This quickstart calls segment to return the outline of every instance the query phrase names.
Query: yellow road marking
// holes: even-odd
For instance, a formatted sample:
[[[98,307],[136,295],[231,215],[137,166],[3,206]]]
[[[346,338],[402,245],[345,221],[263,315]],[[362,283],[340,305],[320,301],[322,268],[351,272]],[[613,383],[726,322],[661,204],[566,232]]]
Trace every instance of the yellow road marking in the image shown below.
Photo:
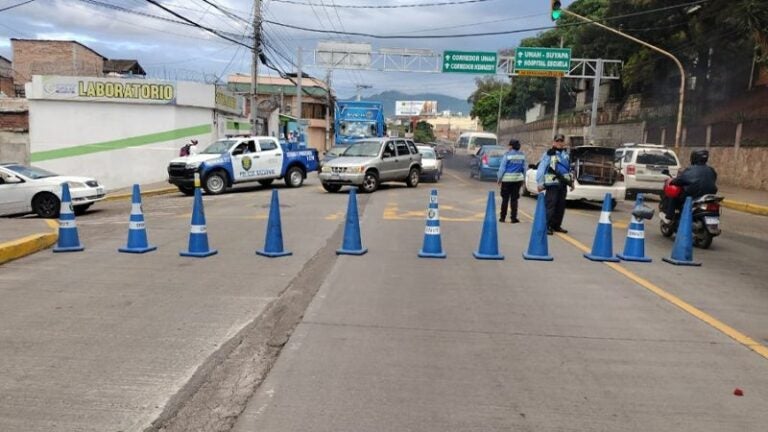
[[[344,211],[340,211],[326,216],[324,219],[329,221],[333,221],[338,220],[345,217],[345,213]]]
[[[607,266],[677,307],[695,317],[748,348],[767,359],[768,359],[768,348],[741,332],[699,309],[657,286],[620,265],[616,263],[604,262]],[[556,235],[585,253],[589,253],[591,249],[574,238],[566,234],[558,233]],[[522,212],[521,213],[528,218],[533,219],[532,215]]]
[[[385,208],[382,216],[384,220],[424,220],[426,217],[426,207],[424,210],[412,211],[400,211],[398,204],[390,201]],[[440,220],[447,222],[473,222],[482,221],[485,215],[484,212],[477,213],[470,210],[460,209],[447,205],[442,205],[439,209],[461,212],[470,214],[466,217],[451,217],[440,214]]]

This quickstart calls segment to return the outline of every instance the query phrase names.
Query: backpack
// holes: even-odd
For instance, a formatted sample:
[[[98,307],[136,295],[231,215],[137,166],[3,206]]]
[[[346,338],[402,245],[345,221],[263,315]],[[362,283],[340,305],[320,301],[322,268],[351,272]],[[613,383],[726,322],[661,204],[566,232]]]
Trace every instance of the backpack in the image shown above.
[[[179,156],[183,157],[185,156],[189,156],[190,152],[190,144],[186,144],[180,148]]]

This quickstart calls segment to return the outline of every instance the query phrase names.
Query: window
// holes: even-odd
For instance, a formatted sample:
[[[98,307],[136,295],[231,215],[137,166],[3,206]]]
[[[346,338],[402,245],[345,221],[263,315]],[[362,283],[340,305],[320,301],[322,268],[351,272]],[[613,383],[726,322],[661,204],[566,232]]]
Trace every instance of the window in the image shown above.
[[[395,155],[395,146],[393,141],[388,141],[390,142],[387,142],[384,148],[383,156],[386,157],[394,157]]]
[[[638,154],[636,162],[639,164],[673,166],[678,165],[674,154],[667,151],[659,150],[641,150]]]
[[[261,151],[267,151],[277,149],[277,145],[274,141],[270,140],[262,139],[264,140],[259,140],[259,144]]]
[[[410,151],[406,142],[402,140],[398,140],[397,143],[397,148],[398,156],[403,156],[410,155]]]
[[[407,141],[408,146],[410,150],[411,154],[415,154],[419,153],[418,149],[416,147],[415,143],[411,141]]]

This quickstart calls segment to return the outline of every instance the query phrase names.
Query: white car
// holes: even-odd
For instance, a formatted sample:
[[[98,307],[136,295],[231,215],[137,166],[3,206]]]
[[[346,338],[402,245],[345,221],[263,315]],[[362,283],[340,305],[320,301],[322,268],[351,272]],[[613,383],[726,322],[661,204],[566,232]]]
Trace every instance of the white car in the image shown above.
[[[442,157],[437,154],[434,148],[427,146],[417,146],[418,151],[422,154],[422,168],[421,175],[422,179],[438,182],[443,173],[443,164]]]
[[[669,177],[661,171],[668,170],[672,177],[676,176],[681,166],[677,156],[674,151],[661,145],[626,143],[616,151],[617,159],[621,160],[622,172],[625,178],[626,188],[626,199],[635,199],[638,193],[652,193],[661,196],[665,181]]]
[[[62,183],[68,183],[74,212],[81,215],[94,203],[105,198],[105,188],[92,178],[72,176],[61,176],[42,169],[15,163],[2,163],[0,167],[0,216],[34,213],[43,218],[53,218],[58,216],[60,208],[62,189]]]
[[[570,149],[571,170],[574,181],[574,190],[567,193],[566,201],[589,201],[602,203],[606,193],[610,193],[612,197],[612,208],[616,207],[617,199],[623,199],[627,190],[621,172],[615,161],[615,149],[606,147],[588,146],[581,146]],[[531,164],[526,172],[524,194],[534,196],[538,194],[538,189],[536,180],[537,164]]]

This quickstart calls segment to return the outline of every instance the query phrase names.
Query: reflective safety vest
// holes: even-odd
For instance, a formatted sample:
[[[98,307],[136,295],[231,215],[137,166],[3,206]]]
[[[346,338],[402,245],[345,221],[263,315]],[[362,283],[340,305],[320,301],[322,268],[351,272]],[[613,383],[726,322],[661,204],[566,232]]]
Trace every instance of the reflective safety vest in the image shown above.
[[[550,157],[549,167],[567,180],[571,180],[570,165],[568,153],[562,150]],[[548,168],[544,176],[544,181],[545,185],[555,185],[560,183],[556,176]]]
[[[503,182],[515,182],[524,181],[525,163],[525,154],[520,151],[512,150],[505,153],[504,157],[506,161],[505,170],[501,180]]]

